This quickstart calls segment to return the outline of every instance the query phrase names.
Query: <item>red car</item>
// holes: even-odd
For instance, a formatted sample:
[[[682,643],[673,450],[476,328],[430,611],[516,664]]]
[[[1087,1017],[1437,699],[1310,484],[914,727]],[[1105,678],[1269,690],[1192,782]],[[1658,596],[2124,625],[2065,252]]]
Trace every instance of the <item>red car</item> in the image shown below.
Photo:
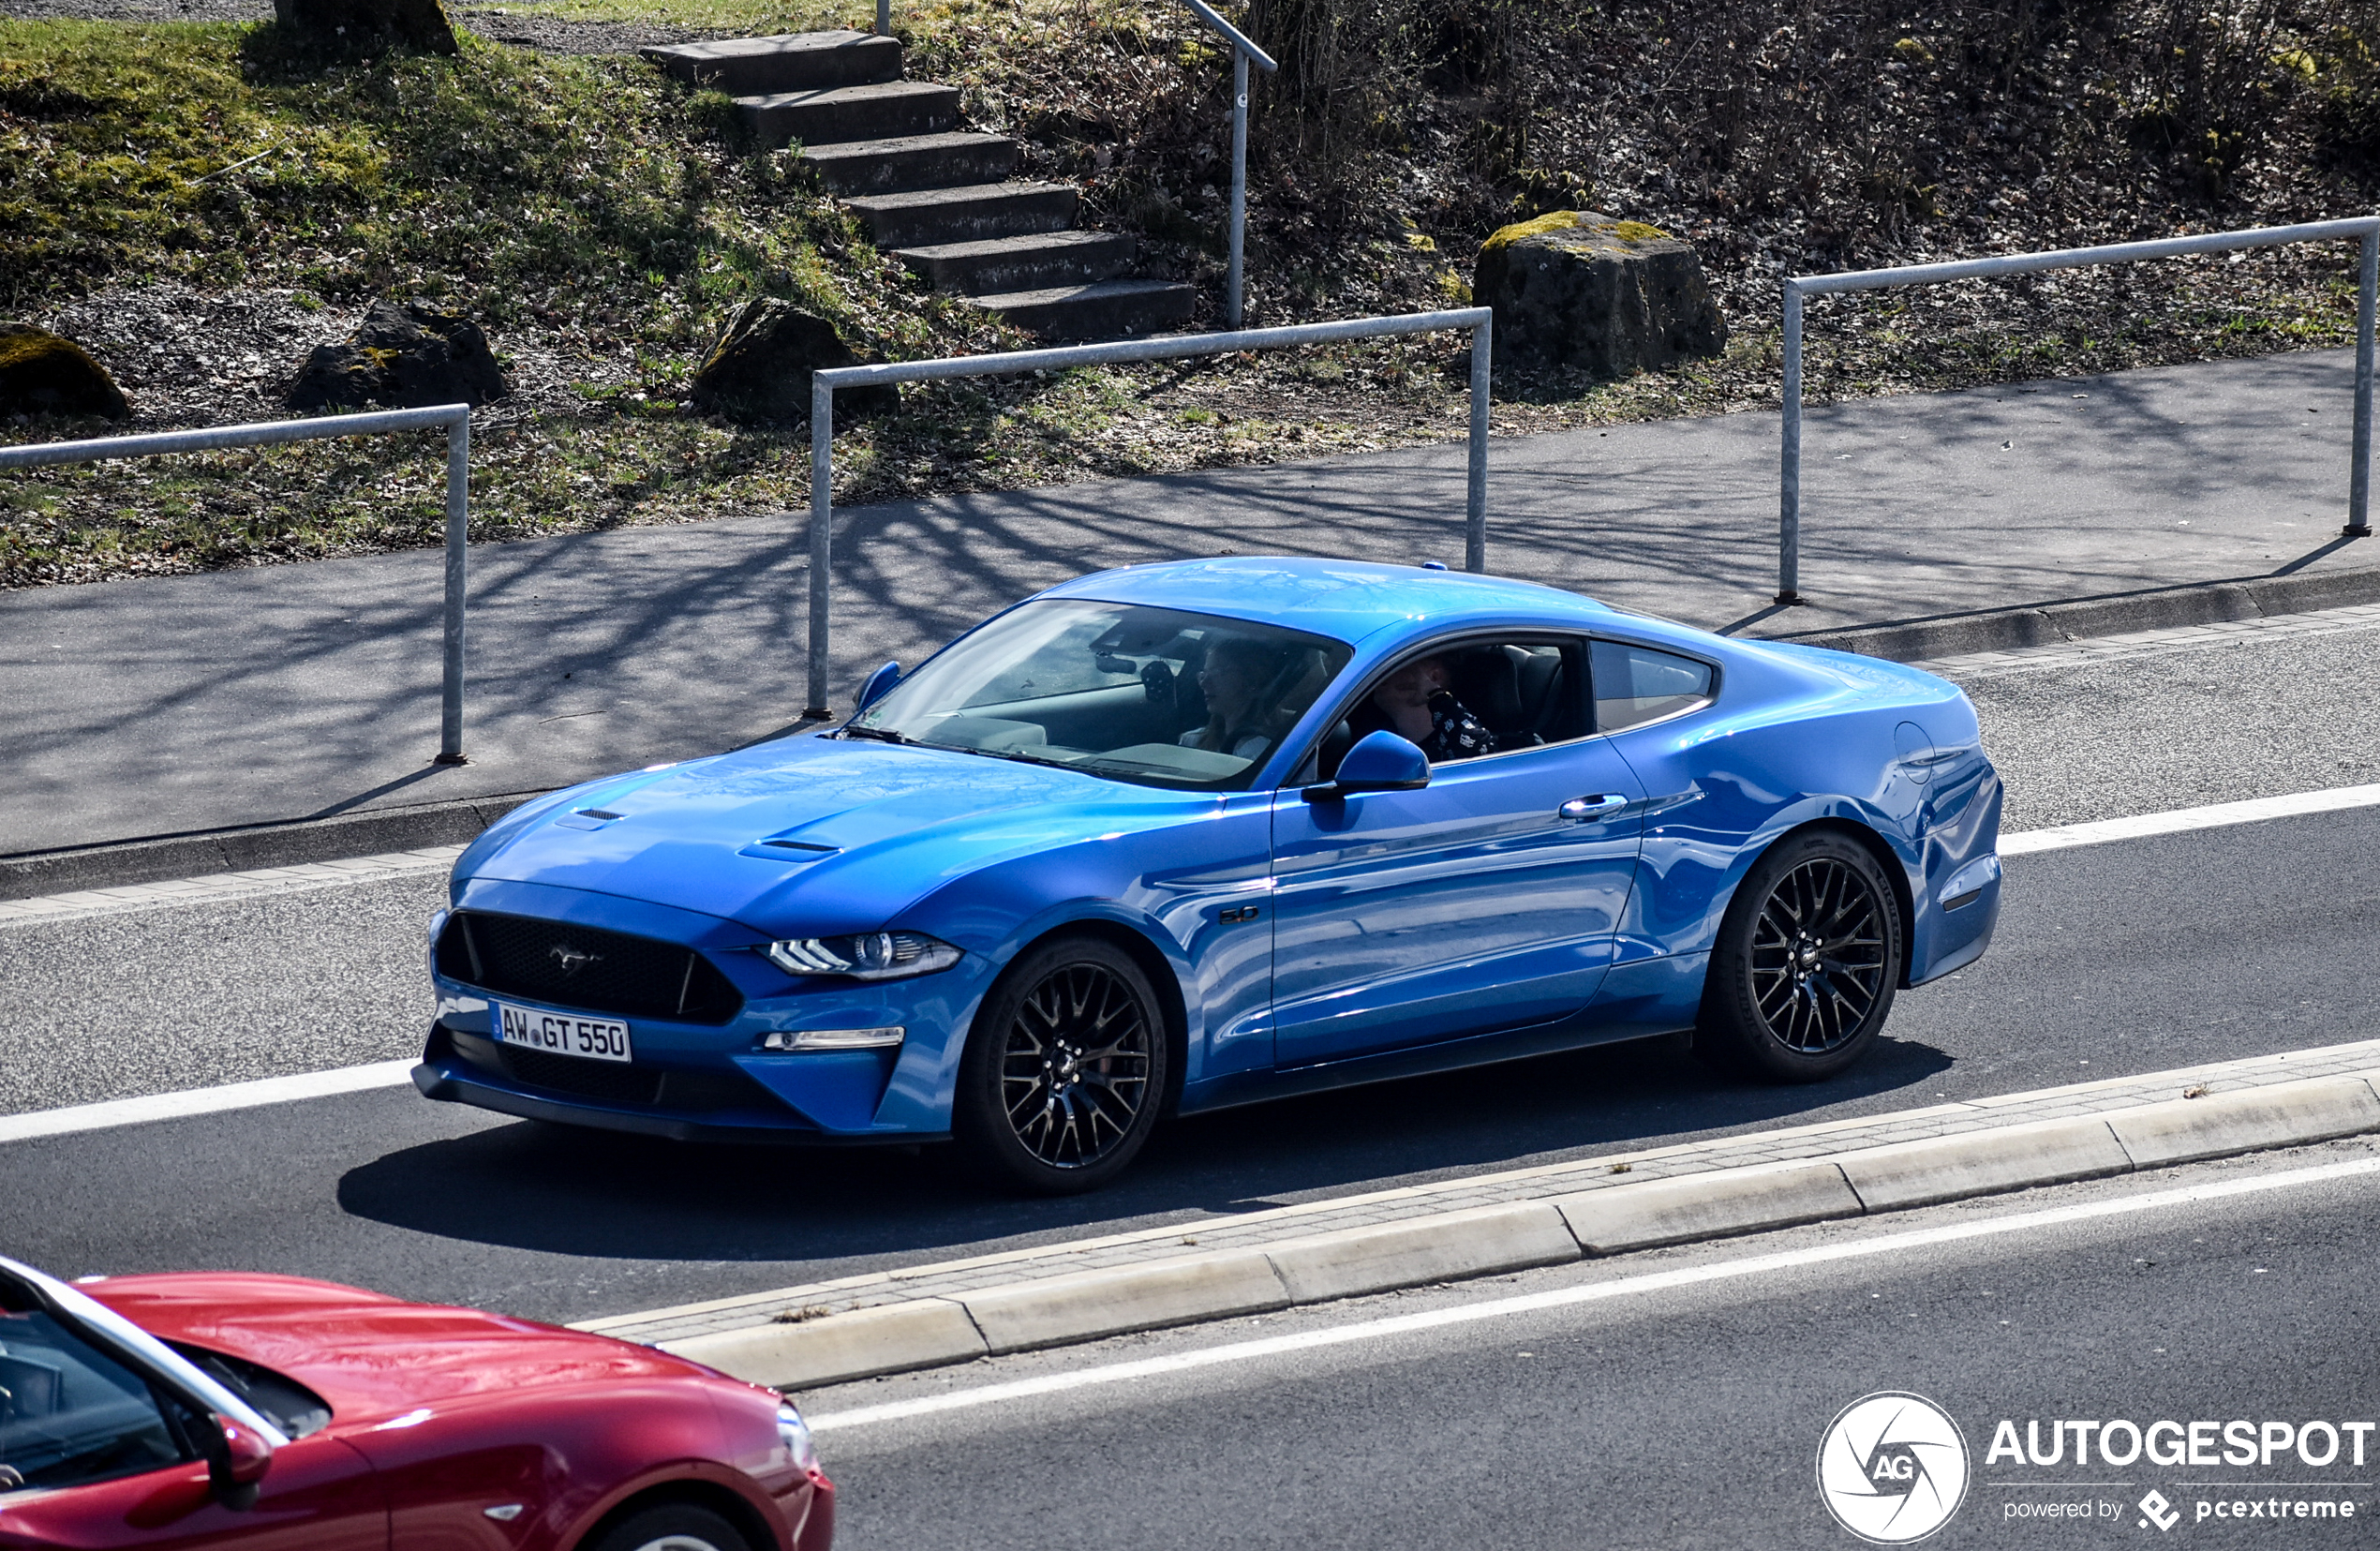
[[[828,1551],[834,1499],[799,1412],[775,1394],[645,1347],[467,1309],[421,1305],[343,1286],[279,1276],[225,1274],[125,1275],[71,1287],[0,1258],[0,1547],[345,1551]]]

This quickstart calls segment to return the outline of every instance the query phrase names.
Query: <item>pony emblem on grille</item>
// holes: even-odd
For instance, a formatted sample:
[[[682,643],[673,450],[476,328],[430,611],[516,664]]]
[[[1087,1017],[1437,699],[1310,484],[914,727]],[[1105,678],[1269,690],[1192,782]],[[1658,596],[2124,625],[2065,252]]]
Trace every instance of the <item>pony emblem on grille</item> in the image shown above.
[[[587,965],[602,962],[602,956],[588,953],[568,945],[562,944],[549,947],[548,954],[556,962],[566,978]]]

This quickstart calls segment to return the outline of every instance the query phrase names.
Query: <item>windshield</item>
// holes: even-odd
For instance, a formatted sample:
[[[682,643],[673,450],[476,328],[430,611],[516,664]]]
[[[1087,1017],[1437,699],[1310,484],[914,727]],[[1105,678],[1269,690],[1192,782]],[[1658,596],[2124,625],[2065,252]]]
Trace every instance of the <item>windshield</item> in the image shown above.
[[[931,660],[847,725],[844,736],[872,736],[1066,767],[1138,783],[1220,790],[1240,788],[1353,656],[1346,643],[1251,621],[1168,609],[1078,600],[1044,600],[1020,606],[983,625]]]

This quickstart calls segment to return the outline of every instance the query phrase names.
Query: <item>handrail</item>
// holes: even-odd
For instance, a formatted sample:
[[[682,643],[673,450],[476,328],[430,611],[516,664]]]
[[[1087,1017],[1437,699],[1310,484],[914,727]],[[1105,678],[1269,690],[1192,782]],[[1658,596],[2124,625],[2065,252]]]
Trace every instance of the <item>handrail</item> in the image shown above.
[[[0,471],[171,454],[283,444],[298,441],[442,428],[447,432],[443,650],[440,748],[434,764],[464,765],[465,621],[470,410],[467,404],[455,404],[67,441],[0,446]]]
[[[1118,363],[1177,359],[1347,340],[1458,330],[1470,332],[1468,453],[1465,529],[1465,571],[1482,573],[1486,565],[1486,498],[1493,313],[1488,307],[1475,307],[1418,314],[1347,320],[1194,336],[1164,336],[1019,351],[820,369],[811,377],[808,699],[806,721],[829,717],[826,691],[830,653],[830,587],[833,549],[832,444],[835,392],[840,388],[886,385]]]
[[[2307,242],[2359,240],[2358,329],[2346,522],[2341,531],[2346,539],[2370,536],[2369,500],[2373,407],[2375,319],[2380,317],[2380,216],[2368,216],[2277,227],[2247,229],[2147,241],[1813,276],[1789,276],[1782,285],[1782,425],[1779,487],[1778,586],[1774,602],[1781,607],[1804,603],[1799,588],[1804,301],[1808,296],[2136,261]]]
[[[1277,71],[1277,62],[1202,0],[1183,0],[1185,4],[1213,29],[1222,34],[1233,46],[1269,74]]]

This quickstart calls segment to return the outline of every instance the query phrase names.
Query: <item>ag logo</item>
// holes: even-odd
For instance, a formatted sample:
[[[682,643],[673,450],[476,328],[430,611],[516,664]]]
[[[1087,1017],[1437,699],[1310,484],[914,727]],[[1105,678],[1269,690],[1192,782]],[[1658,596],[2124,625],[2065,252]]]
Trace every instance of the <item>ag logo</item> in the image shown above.
[[[1897,1545],[1922,1540],[1945,1524],[1960,1505],[1969,1483],[1970,1464],[1964,1438],[1947,1414],[1922,1396],[1886,1391],[1861,1398],[1838,1415],[1823,1435],[1817,1460],[1818,1485],[1830,1513],[1852,1533],[1872,1544]]]

